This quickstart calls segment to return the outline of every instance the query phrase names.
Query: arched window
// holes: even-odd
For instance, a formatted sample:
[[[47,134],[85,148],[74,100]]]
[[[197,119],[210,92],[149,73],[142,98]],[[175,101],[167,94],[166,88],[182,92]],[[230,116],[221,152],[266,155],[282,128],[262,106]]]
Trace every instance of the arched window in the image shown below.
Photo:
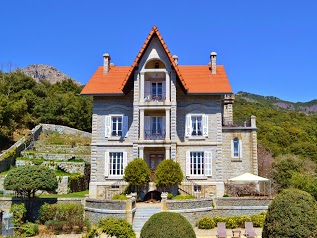
[[[160,66],[159,62],[155,62],[155,67],[153,68],[157,69],[161,67]]]
[[[240,155],[240,143],[238,138],[236,136],[233,140],[233,157],[238,157],[239,159]]]

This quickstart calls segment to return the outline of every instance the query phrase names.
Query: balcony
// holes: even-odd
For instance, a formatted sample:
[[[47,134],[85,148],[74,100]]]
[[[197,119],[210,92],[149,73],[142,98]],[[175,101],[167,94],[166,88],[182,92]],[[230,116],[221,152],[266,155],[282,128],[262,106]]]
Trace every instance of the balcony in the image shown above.
[[[224,117],[223,120],[223,127],[230,128],[238,128],[236,127],[243,128],[255,128],[256,126],[256,120],[255,116],[250,116],[252,117],[235,117],[232,121],[227,119],[226,121]]]
[[[145,92],[145,94],[144,101],[147,102],[161,102],[165,101],[166,97],[165,93],[159,94],[153,94]]]
[[[167,131],[163,131],[163,130],[159,132],[149,131],[145,131],[144,134],[144,139],[147,140],[165,140],[166,132]]]

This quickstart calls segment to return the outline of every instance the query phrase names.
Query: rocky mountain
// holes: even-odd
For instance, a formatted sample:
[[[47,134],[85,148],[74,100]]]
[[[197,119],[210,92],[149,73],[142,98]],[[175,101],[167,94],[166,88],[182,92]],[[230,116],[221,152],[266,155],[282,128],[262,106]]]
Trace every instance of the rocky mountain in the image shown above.
[[[54,83],[65,80],[70,78],[70,77],[52,66],[43,64],[33,64],[31,65],[30,65],[25,68],[20,68],[16,69],[16,71],[20,71],[36,80],[38,82],[44,81],[45,80],[49,82],[54,84]],[[77,85],[82,85],[80,84],[81,83],[74,81]]]
[[[260,103],[271,107],[275,107],[283,110],[292,111],[303,112],[307,114],[316,114],[317,112],[317,99],[307,102],[299,102],[295,103],[283,100],[273,96],[262,96],[245,92],[238,92],[235,97],[239,97],[249,102],[256,103]]]

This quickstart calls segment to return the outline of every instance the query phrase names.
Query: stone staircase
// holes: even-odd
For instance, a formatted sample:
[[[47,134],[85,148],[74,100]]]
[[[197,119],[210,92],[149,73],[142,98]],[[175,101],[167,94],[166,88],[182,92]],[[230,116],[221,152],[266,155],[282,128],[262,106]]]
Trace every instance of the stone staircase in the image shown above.
[[[141,204],[137,204],[136,209],[136,211],[133,222],[133,230],[136,232],[140,232],[143,226],[146,222],[153,214],[161,212],[161,204],[159,203],[153,203],[147,204],[143,203]]]

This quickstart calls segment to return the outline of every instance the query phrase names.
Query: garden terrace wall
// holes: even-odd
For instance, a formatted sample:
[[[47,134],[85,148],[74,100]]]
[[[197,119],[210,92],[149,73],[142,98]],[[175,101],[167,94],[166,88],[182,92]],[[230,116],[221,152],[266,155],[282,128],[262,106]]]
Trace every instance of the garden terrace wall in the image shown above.
[[[257,214],[264,211],[267,211],[268,207],[272,200],[273,199],[267,198],[260,198],[262,197],[256,198],[234,197],[225,197],[223,198],[216,198],[215,201],[215,207],[212,212],[212,217],[220,216],[222,217],[235,216],[250,215]]]
[[[205,216],[210,216],[213,209],[212,200],[211,198],[207,198],[205,199],[199,199],[177,200],[168,200],[166,201],[166,205],[167,211],[172,212],[176,212],[181,214],[194,226],[196,225],[197,221],[201,218]]]
[[[78,135],[86,137],[91,137],[91,133],[87,132],[72,128],[66,126],[51,124],[41,124],[43,131],[55,131],[59,133],[60,134],[67,134]]]
[[[131,223],[132,223],[133,218],[136,210],[136,202],[135,198],[131,198],[133,199],[123,200],[108,200],[90,199],[86,199],[85,206],[85,216],[89,219],[91,223],[95,224],[102,218],[109,217],[122,218],[126,220]]]

